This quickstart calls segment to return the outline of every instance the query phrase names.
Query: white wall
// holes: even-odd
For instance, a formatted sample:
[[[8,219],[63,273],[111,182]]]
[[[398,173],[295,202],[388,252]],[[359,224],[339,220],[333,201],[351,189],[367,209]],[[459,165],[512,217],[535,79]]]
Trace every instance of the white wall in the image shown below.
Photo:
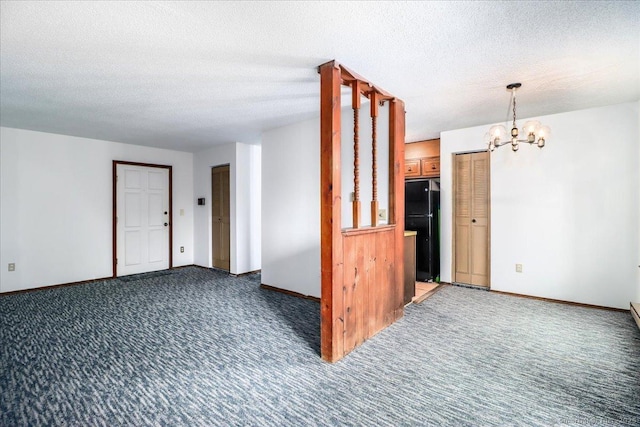
[[[212,147],[207,150],[197,153],[194,158],[194,196],[193,203],[195,211],[194,242],[195,253],[194,260],[196,265],[212,267],[211,191],[211,167],[230,164],[230,273],[240,274],[261,269],[260,190],[261,146],[235,143]],[[206,201],[205,206],[198,206],[195,199],[204,197]]]
[[[173,165],[173,266],[193,264],[193,154],[62,135],[1,127],[0,132],[0,292],[5,292],[112,276],[112,160],[119,160],[169,165]],[[16,263],[16,271],[8,272],[7,263]],[[185,253],[180,253],[179,246],[185,246]],[[180,216],[180,209],[184,209],[184,216]]]
[[[249,198],[250,202],[249,211],[250,215],[249,224],[251,238],[249,250],[249,265],[245,267],[247,271],[254,271],[262,268],[262,263],[262,187],[261,183],[262,177],[262,146],[251,145],[249,162],[250,166],[249,171],[250,174],[249,179],[251,184],[249,190]]]
[[[320,128],[319,119],[313,119],[292,125],[268,131],[262,134],[262,283],[268,285],[320,298],[320,142],[319,138]]]
[[[507,145],[491,154],[491,288],[495,290],[611,307],[628,308],[629,301],[638,297],[638,263],[640,259],[640,175],[638,102],[545,116],[537,118],[552,129],[552,136],[543,150],[524,144],[516,154]],[[482,150],[488,125],[441,133],[442,236],[441,249],[441,276],[443,281],[451,281],[452,201],[452,153]],[[515,263],[523,264],[523,273],[515,273]]]
[[[320,238],[320,122],[318,118],[265,132],[262,137],[262,212],[263,216],[262,265],[262,280],[264,284],[319,298],[321,293]],[[341,137],[343,142],[341,151],[342,173],[342,228],[352,228],[352,208],[350,196],[353,189],[353,110],[345,107],[342,112],[342,122]],[[360,114],[360,174],[362,226],[370,225],[371,177],[371,122],[368,102],[363,102]],[[388,114],[388,103],[380,108],[377,127],[378,197],[380,209],[385,209],[388,219],[388,151],[389,137]]]
[[[236,275],[261,269],[261,146],[237,143],[236,148],[236,250]]]

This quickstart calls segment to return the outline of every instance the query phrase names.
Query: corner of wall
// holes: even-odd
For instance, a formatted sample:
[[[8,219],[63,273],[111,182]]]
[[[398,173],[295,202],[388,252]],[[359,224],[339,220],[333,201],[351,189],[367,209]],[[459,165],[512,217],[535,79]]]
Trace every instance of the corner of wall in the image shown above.
[[[235,143],[218,145],[194,154],[194,199],[205,198],[205,206],[196,205],[194,216],[194,263],[199,266],[210,268],[212,267],[211,204],[211,167],[230,164],[231,214],[231,239],[233,245],[235,219],[233,217],[235,210],[235,174],[236,152]],[[232,263],[231,268],[235,267],[233,263],[235,259],[234,252],[235,247],[231,247]]]
[[[637,273],[637,289],[634,303],[635,302],[640,302],[640,227],[638,233],[638,245],[637,262],[638,266]],[[638,199],[637,222],[640,223],[640,184],[637,189],[638,193]],[[636,104],[636,115],[637,119],[636,123],[640,123],[640,99]],[[640,128],[638,128],[637,133],[637,147],[640,147]],[[640,165],[640,149],[638,155],[638,165]]]
[[[235,274],[241,274],[261,269],[260,250],[261,241],[260,218],[260,153],[259,146],[237,142],[236,147],[236,162],[237,166],[235,171],[236,185],[236,225],[236,259]]]
[[[252,208],[256,203],[256,189],[259,198],[260,174],[256,175],[251,161],[260,162],[259,152],[254,145],[237,142],[215,146],[195,154],[194,167],[194,198],[205,197],[205,206],[196,206],[194,233],[195,264],[205,267],[212,267],[212,261],[211,212],[210,208],[211,194],[211,168],[227,164],[230,166],[230,253],[231,257],[230,270],[231,274],[240,274],[260,269],[260,251],[256,253],[255,246],[260,246],[260,230],[258,225],[260,221],[260,211]],[[258,198],[257,205],[261,204]]]
[[[320,297],[320,165],[319,118],[317,118],[264,132],[262,139],[262,204],[262,279],[264,284],[310,296]]]

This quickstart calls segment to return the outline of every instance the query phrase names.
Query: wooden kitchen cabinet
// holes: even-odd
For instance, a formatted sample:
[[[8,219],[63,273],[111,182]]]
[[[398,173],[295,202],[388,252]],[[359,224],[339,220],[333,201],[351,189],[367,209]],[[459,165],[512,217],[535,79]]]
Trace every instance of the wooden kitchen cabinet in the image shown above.
[[[440,177],[440,157],[429,157],[425,159],[421,159],[421,172],[420,176],[427,177]]]
[[[440,176],[440,139],[433,139],[405,144],[405,179],[422,178],[431,178]]]
[[[409,160],[405,160],[405,177],[419,177],[421,173],[421,164],[420,160],[416,159],[413,159]]]

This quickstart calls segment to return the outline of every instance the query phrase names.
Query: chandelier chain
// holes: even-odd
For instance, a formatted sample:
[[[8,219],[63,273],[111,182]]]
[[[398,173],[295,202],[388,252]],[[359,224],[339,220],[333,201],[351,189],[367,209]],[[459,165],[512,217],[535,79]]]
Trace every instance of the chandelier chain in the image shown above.
[[[513,126],[511,127],[515,128],[517,127],[516,124],[516,88],[512,89],[513,101]]]

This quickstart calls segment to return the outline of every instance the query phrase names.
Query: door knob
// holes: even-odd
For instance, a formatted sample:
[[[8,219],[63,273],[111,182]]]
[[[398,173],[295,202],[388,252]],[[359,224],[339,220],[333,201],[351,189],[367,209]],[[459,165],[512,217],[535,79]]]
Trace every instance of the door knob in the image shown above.
[[[168,226],[168,223],[165,222],[164,225],[165,227]]]
[[[472,223],[476,223],[476,219],[472,219]]]

